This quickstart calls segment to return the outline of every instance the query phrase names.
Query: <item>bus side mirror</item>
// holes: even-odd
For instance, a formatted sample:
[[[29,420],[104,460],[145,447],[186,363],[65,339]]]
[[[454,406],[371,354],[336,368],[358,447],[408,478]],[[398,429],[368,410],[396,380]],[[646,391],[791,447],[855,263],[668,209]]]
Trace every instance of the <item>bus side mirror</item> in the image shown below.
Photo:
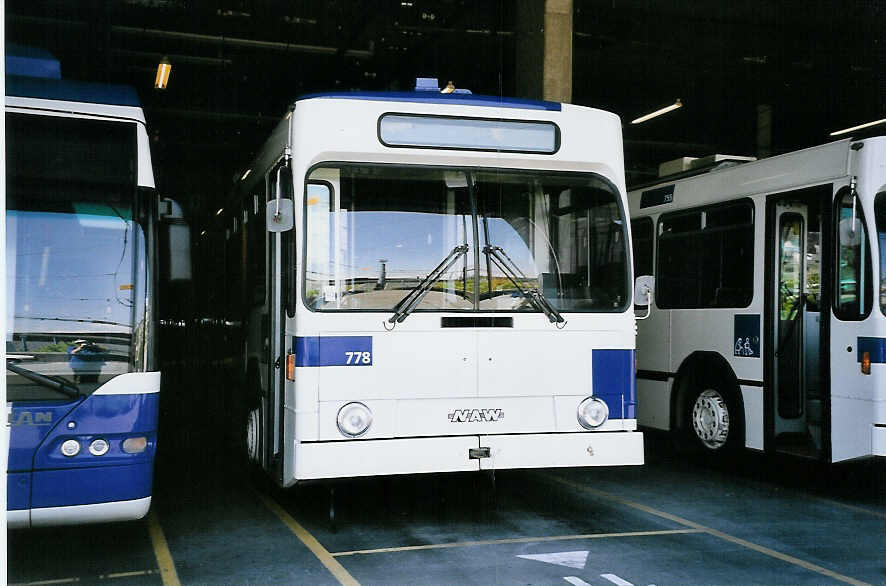
[[[192,268],[190,248],[190,227],[185,219],[181,205],[175,200],[168,198],[161,198],[159,204],[159,214],[161,230],[159,231],[160,243],[160,262],[161,280],[176,281],[190,281],[192,277]]]
[[[655,280],[654,276],[648,275],[639,276],[635,281],[634,294],[635,315],[638,308],[646,307],[646,311],[645,315],[635,317],[640,320],[648,318],[651,314],[651,309],[653,297]]]
[[[274,233],[284,232],[292,229],[294,224],[294,205],[291,199],[278,198],[268,202],[266,209],[266,226],[268,231]]]

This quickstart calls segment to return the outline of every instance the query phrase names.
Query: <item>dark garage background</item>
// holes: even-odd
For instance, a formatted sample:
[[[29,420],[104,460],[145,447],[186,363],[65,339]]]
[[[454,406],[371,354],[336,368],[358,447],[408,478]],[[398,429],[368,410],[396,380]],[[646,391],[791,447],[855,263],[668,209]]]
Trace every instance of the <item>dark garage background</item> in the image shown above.
[[[164,385],[165,459],[159,469],[175,460],[176,446],[188,446],[220,464],[224,460],[223,433],[231,383],[227,360],[239,340],[224,314],[224,232],[215,213],[289,103],[302,94],[330,90],[409,90],[417,76],[436,77],[479,93],[541,99],[544,0],[78,0],[6,0],[6,42],[45,48],[60,58],[63,76],[71,79],[131,84],[143,99],[151,139],[158,191],[182,203],[193,235],[194,282],[161,291]],[[886,4],[875,0],[784,2],[734,0],[727,2],[671,2],[647,0],[574,0],[572,102],[613,111],[623,118],[628,185],[654,178],[659,163],[676,157],[715,154],[767,156],[827,142],[831,131],[882,118],[886,109]],[[685,107],[641,125],[628,124],[635,117],[673,102],[680,97]],[[152,88],[157,62],[166,55],[174,67],[167,90]],[[760,110],[771,112],[771,125],[760,124]]]

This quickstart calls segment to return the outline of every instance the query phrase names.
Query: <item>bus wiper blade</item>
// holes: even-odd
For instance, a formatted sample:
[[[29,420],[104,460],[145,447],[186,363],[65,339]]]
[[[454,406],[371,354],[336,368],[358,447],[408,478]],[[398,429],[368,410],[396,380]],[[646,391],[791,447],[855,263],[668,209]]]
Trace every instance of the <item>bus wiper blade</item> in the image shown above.
[[[76,398],[80,397],[80,392],[77,387],[65,381],[57,380],[51,377],[43,375],[21,366],[16,363],[19,358],[15,357],[7,357],[6,368],[11,371],[24,377],[40,385],[54,390],[72,398]]]
[[[430,289],[451,267],[456,262],[460,256],[465,255],[470,247],[466,244],[462,244],[457,246],[417,285],[394,307],[394,313],[387,321],[393,324],[403,322],[421,301]]]
[[[528,286],[529,280],[526,276],[506,253],[502,247],[487,245],[482,250],[504,274],[511,282],[520,294],[526,299],[538,310],[544,313],[551,323],[563,323],[565,319],[550,303],[547,299],[537,288]],[[523,286],[519,285],[518,280],[523,281]]]

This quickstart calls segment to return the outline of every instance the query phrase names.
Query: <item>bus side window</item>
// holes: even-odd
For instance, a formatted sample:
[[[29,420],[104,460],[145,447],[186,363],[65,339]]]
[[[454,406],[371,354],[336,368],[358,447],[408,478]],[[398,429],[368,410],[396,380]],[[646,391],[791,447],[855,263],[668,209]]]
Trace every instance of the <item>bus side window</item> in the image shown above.
[[[646,275],[653,275],[653,257],[654,253],[653,248],[653,240],[654,230],[652,218],[646,217],[633,220],[631,224],[634,249],[634,256],[633,260],[634,268],[634,278]]]
[[[702,225],[702,216],[700,210],[690,212],[680,212],[662,217],[658,224],[658,237],[656,247],[658,251],[657,268],[656,305],[663,309],[700,307],[699,298],[699,273],[701,262],[699,255],[699,238]]]
[[[689,211],[682,211],[664,215],[659,221],[657,249],[656,304],[660,309],[737,308],[749,307],[753,297],[753,274],[754,212],[752,204],[748,199]]]
[[[846,187],[841,190],[836,199],[835,222],[836,220],[837,246],[835,263],[836,277],[834,283],[836,290],[834,294],[834,312],[838,318],[845,321],[862,320],[869,315],[873,302],[873,294],[871,290],[872,275],[871,254],[861,202],[855,192]]]
[[[886,192],[881,192],[877,194],[875,201],[875,210],[876,226],[878,234],[880,258],[880,284],[879,291],[881,312],[886,316]]]
[[[265,212],[265,193],[253,194],[253,219],[247,223],[247,250],[246,254],[247,264],[248,286],[252,293],[252,298],[247,300],[252,306],[265,304],[266,243],[266,232],[263,220]]]

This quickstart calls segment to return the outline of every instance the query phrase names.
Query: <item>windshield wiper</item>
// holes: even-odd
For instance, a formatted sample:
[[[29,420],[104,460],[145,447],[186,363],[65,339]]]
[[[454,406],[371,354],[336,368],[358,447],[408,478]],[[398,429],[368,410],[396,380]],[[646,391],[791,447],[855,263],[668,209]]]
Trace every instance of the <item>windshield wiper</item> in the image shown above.
[[[78,388],[66,381],[43,375],[18,365],[17,362],[23,358],[19,356],[7,356],[6,368],[11,371],[33,382],[61,393],[69,397],[74,398],[80,397],[80,392]]]
[[[550,322],[559,324],[565,321],[563,317],[550,303],[547,299],[537,288],[528,286],[529,280],[526,276],[506,253],[502,247],[488,245],[483,248],[483,252],[505,275],[511,282],[520,294],[532,305],[547,316]],[[522,281],[524,286],[519,285],[518,280]]]
[[[470,247],[466,244],[462,244],[457,246],[417,285],[394,307],[394,313],[387,321],[393,324],[400,323],[405,320],[408,316],[421,301],[430,289],[451,267],[456,262],[460,256],[465,255]]]

